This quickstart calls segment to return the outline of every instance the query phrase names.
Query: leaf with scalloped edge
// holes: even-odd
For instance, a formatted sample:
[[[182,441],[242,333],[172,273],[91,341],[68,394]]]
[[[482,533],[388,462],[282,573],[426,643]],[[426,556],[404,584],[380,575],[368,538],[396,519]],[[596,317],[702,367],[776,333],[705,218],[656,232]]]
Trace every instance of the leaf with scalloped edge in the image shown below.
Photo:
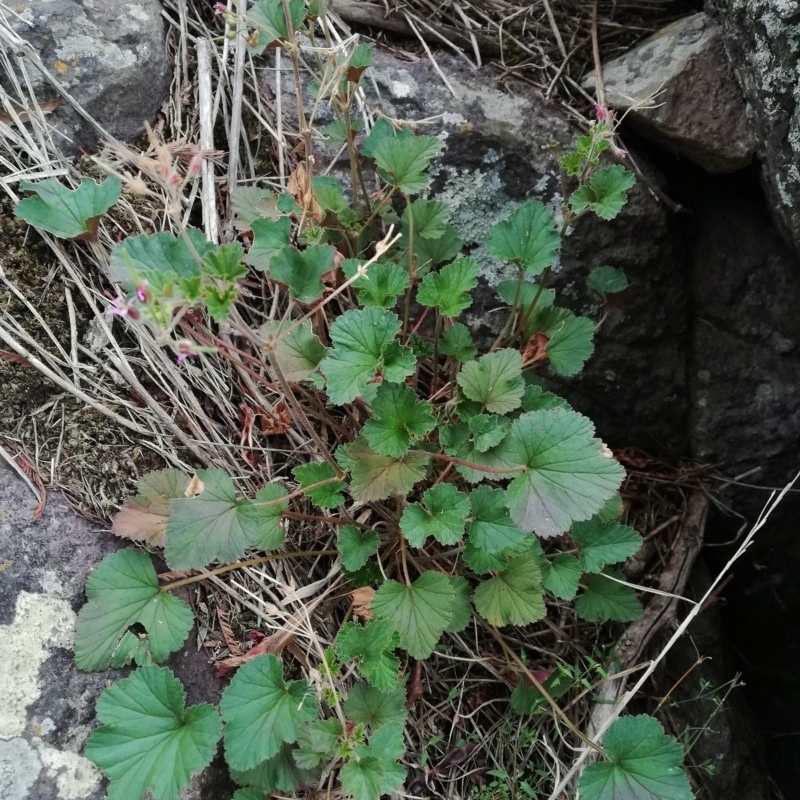
[[[344,625],[336,636],[336,655],[342,663],[358,659],[361,672],[371,685],[383,693],[391,691],[398,685],[400,666],[399,661],[393,650],[399,645],[399,637],[392,624],[389,620],[374,619],[361,626],[351,622]]]
[[[292,473],[313,503],[322,508],[336,508],[344,502],[345,498],[343,491],[346,483],[342,480],[331,480],[337,477],[333,466],[326,461],[321,462],[312,462],[294,467]],[[318,483],[324,483],[320,486],[313,486]]]
[[[97,700],[96,712],[102,726],[91,732],[85,746],[84,754],[110,778],[107,800],[131,800],[143,797],[148,790],[156,800],[174,800],[189,783],[191,776],[206,767],[214,757],[221,732],[221,723],[216,709],[208,703],[185,707],[186,694],[182,685],[169,669],[151,666],[141,668],[106,689]]]
[[[504,349],[486,354],[476,360],[464,363],[457,377],[457,382],[464,395],[471,400],[481,403],[487,412],[495,414],[506,414],[519,407],[525,388],[525,384],[522,374],[522,360],[518,350]]]
[[[588,208],[604,220],[612,220],[617,216],[627,201],[627,192],[635,182],[634,174],[620,165],[616,164],[604,167],[596,171],[587,185],[582,186],[573,192],[568,201],[577,215]]]
[[[421,306],[436,307],[443,316],[452,318],[457,316],[472,304],[471,291],[477,286],[478,274],[478,264],[473,258],[460,258],[444,266],[437,272],[432,271],[425,275],[418,288],[417,299]]]
[[[308,380],[318,367],[327,351],[313,331],[311,323],[307,322],[297,325],[291,320],[279,321],[275,320],[263,324],[258,331],[259,338],[264,342],[264,348],[268,353],[271,363],[277,367],[285,380],[291,384]]]
[[[255,38],[249,41],[249,45],[251,52],[256,55],[260,54],[268,47],[277,47],[279,43],[288,40],[290,36],[290,32],[287,26],[287,9],[293,32],[302,24],[306,14],[305,4],[300,0],[289,0],[285,7],[282,0],[258,0],[247,12],[247,22],[255,28]]]
[[[488,553],[513,552],[526,543],[530,537],[516,526],[510,518],[501,489],[484,486],[479,486],[470,493],[471,518],[467,525],[467,531],[472,544]]]
[[[345,525],[340,528],[337,538],[337,546],[343,566],[348,572],[353,572],[364,566],[372,555],[377,552],[380,542],[380,536],[376,531],[361,529],[353,525]]]
[[[583,572],[578,561],[573,555],[566,553],[560,553],[551,560],[546,562],[542,569],[542,578],[543,588],[562,600],[572,600],[577,593],[581,576]]]
[[[372,417],[364,425],[363,434],[372,449],[378,454],[398,457],[407,451],[415,440],[423,438],[435,427],[436,422],[430,403],[416,400],[416,395],[409,387],[400,384],[382,383],[378,388],[375,398],[372,403]]]
[[[352,285],[357,291],[359,303],[364,306],[370,305],[385,308],[391,308],[396,305],[397,299],[408,287],[410,282],[407,270],[391,261],[374,263],[368,267],[365,275],[356,279]],[[348,279],[355,277],[358,267],[364,262],[360,259],[346,259],[342,264],[342,271]]]
[[[546,609],[542,593],[541,574],[535,554],[531,551],[512,557],[504,568],[493,577],[482,582],[476,589],[474,595],[475,607],[479,614],[491,624],[496,626],[515,625],[523,625],[538,621],[546,615]]]
[[[477,355],[477,349],[475,345],[471,334],[468,328],[462,323],[456,323],[444,331],[439,342],[439,350],[443,355],[453,357],[456,361],[463,362],[470,361],[475,359]]]
[[[572,527],[570,533],[581,548],[579,556],[580,564],[584,572],[598,573],[607,565],[623,561],[637,553],[642,545],[642,537],[634,529],[612,520],[604,523],[597,516],[588,521],[579,523]]]
[[[511,261],[516,264],[532,277],[553,264],[561,242],[552,215],[540,201],[531,201],[520,207],[506,220],[494,225],[485,245],[490,253],[499,259]]]
[[[413,547],[423,547],[427,538],[431,536],[443,545],[451,545],[460,541],[464,534],[466,519],[470,509],[468,497],[450,484],[440,483],[425,491],[421,502],[413,503],[407,506],[400,519],[400,530]]]
[[[400,786],[406,775],[405,770],[398,762],[405,751],[401,725],[388,725],[371,735],[368,745],[357,745],[353,756],[345,763],[340,772],[343,790],[355,800],[378,800],[381,796],[392,793]]]
[[[608,575],[621,579],[625,577],[619,573],[610,571],[606,574],[595,574],[590,576],[588,584],[575,601],[576,613],[580,618],[589,622],[601,622],[608,621],[631,622],[639,619],[642,613],[642,606],[633,588],[611,579]]]

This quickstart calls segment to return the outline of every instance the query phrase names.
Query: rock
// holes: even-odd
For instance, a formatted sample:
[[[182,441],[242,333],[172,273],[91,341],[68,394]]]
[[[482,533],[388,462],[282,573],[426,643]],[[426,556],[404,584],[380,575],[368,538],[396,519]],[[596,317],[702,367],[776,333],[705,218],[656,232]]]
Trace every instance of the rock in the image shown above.
[[[42,66],[110,135],[121,140],[130,140],[143,133],[145,120],[152,121],[163,101],[168,88],[169,73],[165,47],[165,28],[160,0],[104,0],[100,2],[83,2],[79,0],[19,0],[13,4],[14,14],[5,13],[6,24],[35,50]],[[60,106],[46,118],[55,126],[54,143],[64,152],[73,154],[82,148],[95,150],[101,134],[63,99]],[[45,107],[60,97],[55,87],[29,62],[26,68],[38,100]]]
[[[643,135],[710,172],[725,172],[737,170],[751,163],[755,152],[756,142],[745,112],[744,99],[729,67],[720,30],[703,12],[684,18],[661,30],[620,57],[602,66],[607,104]],[[584,80],[584,87],[591,91],[595,89],[595,77],[593,72]]]
[[[800,116],[798,109],[800,78],[800,60],[797,55],[800,44],[800,5],[793,0],[707,0],[707,10],[718,20],[723,33],[725,48],[748,105],[748,113],[758,141],[757,149],[771,212],[786,238],[800,251]]]
[[[28,488],[4,463],[0,463],[0,631],[3,644],[3,667],[0,676],[0,795],[5,800],[103,800],[106,785],[95,766],[80,754],[95,721],[95,701],[102,691],[126,673],[122,671],[78,672],[73,661],[73,639],[76,614],[84,601],[83,586],[90,571],[103,557],[117,548],[119,542],[75,514],[58,494],[49,492],[45,512],[37,522],[32,519],[36,502]],[[190,637],[184,650],[173,655],[168,664],[187,686],[190,702],[218,702],[221,687]],[[196,776],[182,800],[197,800],[233,794],[224,767],[218,765]]]

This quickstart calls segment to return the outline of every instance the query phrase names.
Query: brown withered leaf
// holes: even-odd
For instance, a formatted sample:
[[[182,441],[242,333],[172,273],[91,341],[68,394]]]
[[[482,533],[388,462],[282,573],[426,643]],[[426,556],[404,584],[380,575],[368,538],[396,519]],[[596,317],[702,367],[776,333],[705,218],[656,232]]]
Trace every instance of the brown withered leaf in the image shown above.
[[[205,485],[195,473],[184,489],[183,496],[187,498],[197,497],[204,491]]]
[[[137,487],[138,493],[132,498],[127,499],[119,513],[114,517],[111,528],[113,534],[159,547],[164,547],[166,527],[170,512],[169,500],[184,497],[190,482],[187,476],[175,469],[166,469],[150,473],[140,480]]]
[[[0,122],[7,124],[11,124],[17,121],[24,123],[30,121],[30,112],[14,102],[13,106],[16,117],[4,111],[0,111]],[[56,98],[52,100],[38,102],[38,108],[44,114],[49,114],[58,108],[62,102],[61,98]]]
[[[373,619],[374,615],[371,611],[371,603],[376,591],[370,587],[360,587],[349,593],[353,604],[353,613],[358,616],[364,619]]]
[[[530,337],[522,350],[522,360],[525,367],[548,360],[546,349],[550,339],[547,335],[541,332],[535,332]]]
[[[324,215],[313,191],[310,175],[304,163],[300,162],[290,176],[287,185],[287,190],[294,200],[303,210],[306,216],[316,221],[322,221]]]

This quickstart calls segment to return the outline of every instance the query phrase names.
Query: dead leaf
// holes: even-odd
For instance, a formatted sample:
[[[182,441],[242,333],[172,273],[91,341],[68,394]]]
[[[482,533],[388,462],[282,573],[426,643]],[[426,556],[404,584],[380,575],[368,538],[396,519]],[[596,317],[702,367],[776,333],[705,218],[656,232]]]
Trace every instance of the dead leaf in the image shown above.
[[[18,104],[12,103],[16,117],[0,110],[0,122],[7,124],[12,124],[16,122],[27,123],[30,119],[30,112]],[[48,101],[37,102],[38,109],[45,115],[51,113],[61,105],[61,97]]]
[[[424,685],[422,679],[422,662],[416,660],[409,683],[409,687],[406,700],[406,708],[411,709],[419,698],[424,695]]]
[[[300,162],[290,176],[287,185],[287,190],[298,205],[302,208],[305,215],[318,222],[322,221],[324,215],[313,191],[310,175],[304,163]]]
[[[364,619],[373,619],[374,615],[371,611],[371,603],[375,593],[375,589],[368,587],[360,587],[349,593],[353,604],[353,613],[358,616]]]
[[[534,364],[546,361],[548,357],[546,350],[547,345],[550,339],[547,335],[541,332],[535,332],[530,337],[522,350],[522,359],[524,367],[530,366]]]
[[[199,496],[203,492],[205,487],[203,482],[196,475],[193,475],[184,492],[184,497],[189,498]]]

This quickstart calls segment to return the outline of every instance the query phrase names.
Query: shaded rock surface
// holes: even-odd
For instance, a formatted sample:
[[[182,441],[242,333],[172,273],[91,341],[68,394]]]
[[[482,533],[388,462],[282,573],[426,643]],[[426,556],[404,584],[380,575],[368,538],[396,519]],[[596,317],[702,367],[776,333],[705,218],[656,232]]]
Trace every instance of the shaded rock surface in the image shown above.
[[[143,133],[145,120],[152,121],[163,101],[168,87],[169,70],[166,57],[164,20],[160,0],[104,0],[100,2],[83,2],[79,0],[17,0],[13,5],[14,14],[0,10],[10,28],[34,49],[42,66],[74,100],[112,136],[122,140],[130,140]],[[56,128],[54,142],[63,152],[74,153],[81,148],[94,150],[101,133],[65,100],[61,98],[61,104],[47,118]],[[39,102],[46,107],[60,98],[57,88],[29,63],[27,69]]]
[[[727,172],[742,168],[752,161],[757,146],[746,114],[743,95],[730,70],[719,27],[703,12],[685,18],[663,29],[622,56],[602,66],[607,104],[639,129],[642,134],[710,172]],[[596,86],[593,72],[584,82],[584,87],[592,92]]]
[[[800,5],[794,0],[707,0],[706,8],[718,21],[724,36],[725,48],[748,105],[748,113],[758,141],[758,152],[770,210],[785,236],[800,251]]]
[[[102,800],[107,789],[100,773],[80,752],[95,723],[94,707],[100,693],[125,673],[118,671],[85,673],[77,671],[73,658],[73,639],[76,614],[84,600],[83,587],[90,570],[120,544],[96,526],[77,516],[59,495],[50,493],[42,519],[32,520],[36,502],[27,486],[4,464],[0,463],[0,632],[3,643],[3,667],[0,674],[0,796],[5,800]],[[168,664],[187,686],[188,702],[219,701],[220,684],[214,679],[202,653],[196,652],[191,635],[184,650],[173,655]],[[192,786],[184,795],[185,800],[205,800],[232,794],[224,769],[212,767],[194,779]]]

